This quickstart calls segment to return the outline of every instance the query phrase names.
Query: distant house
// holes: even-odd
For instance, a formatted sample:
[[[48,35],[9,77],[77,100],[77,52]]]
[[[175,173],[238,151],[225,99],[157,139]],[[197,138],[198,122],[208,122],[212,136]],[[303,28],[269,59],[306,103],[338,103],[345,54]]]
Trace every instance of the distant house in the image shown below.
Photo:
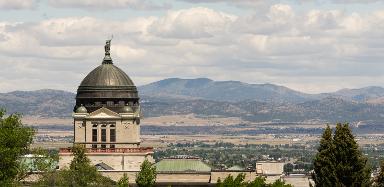
[[[283,162],[273,161],[258,161],[256,164],[256,174],[261,175],[282,175],[284,171],[284,164]]]

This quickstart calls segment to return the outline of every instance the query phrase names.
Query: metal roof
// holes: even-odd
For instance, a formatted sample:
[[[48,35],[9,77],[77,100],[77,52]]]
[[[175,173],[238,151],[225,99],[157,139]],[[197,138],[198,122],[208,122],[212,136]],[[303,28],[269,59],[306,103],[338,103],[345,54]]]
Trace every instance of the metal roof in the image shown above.
[[[157,173],[158,172],[187,172],[185,173],[194,172],[209,172],[211,171],[211,167],[210,167],[199,159],[164,159],[155,164]]]
[[[136,87],[133,82],[127,74],[122,70],[114,65],[110,56],[110,40],[107,40],[105,48],[105,56],[101,65],[100,65],[90,72],[83,80],[78,88],[76,98],[76,105],[74,108],[74,112],[82,105],[86,108],[88,112],[92,112],[96,110],[101,107],[106,107],[116,112],[120,112],[124,109],[123,107],[128,103],[133,106],[139,106],[139,101],[138,92]],[[133,109],[136,107],[132,107]]]

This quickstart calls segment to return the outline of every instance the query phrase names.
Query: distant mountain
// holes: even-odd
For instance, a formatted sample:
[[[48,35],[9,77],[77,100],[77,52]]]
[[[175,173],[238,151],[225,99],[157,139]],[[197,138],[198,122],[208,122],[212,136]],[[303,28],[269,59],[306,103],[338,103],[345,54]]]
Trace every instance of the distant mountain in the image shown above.
[[[150,96],[165,97],[169,97],[181,99],[202,99],[216,101],[239,102],[237,101],[252,100],[266,102],[287,102],[296,103],[310,100],[316,98],[316,95],[305,94],[288,88],[283,86],[279,86],[271,84],[249,84],[237,81],[214,81],[206,78],[192,79],[188,79],[170,78],[139,87],[140,94]]]
[[[173,100],[164,101],[158,98],[146,98],[142,105],[144,115],[149,117],[167,115],[178,115],[194,113],[199,116],[208,116],[210,115],[228,117],[239,117],[247,121],[262,122],[274,121],[281,122],[303,122],[324,123],[347,122],[352,122],[369,121],[378,124],[384,122],[384,105],[375,105],[344,100],[339,98],[328,97],[318,100],[312,100],[297,104],[293,103],[279,103],[281,104],[253,101],[229,102],[206,100]]]
[[[210,116],[239,117],[245,120],[262,122],[263,121],[302,122],[330,123],[341,121],[358,122],[362,121],[371,124],[382,124],[384,120],[384,88],[378,87],[369,87],[358,89],[344,89],[333,93],[317,94],[307,94],[292,90],[286,87],[269,84],[249,84],[236,81],[215,81],[208,79],[183,79],[171,78],[138,87],[144,116],[155,116],[181,114],[195,114],[199,116]],[[5,107],[10,113],[17,112],[29,115],[48,117],[70,117],[75,101],[75,93],[56,90],[39,90],[37,91],[18,91],[6,93],[0,93],[0,107]]]
[[[361,102],[374,101],[372,100],[378,99],[384,97],[384,88],[375,86],[370,86],[372,87],[366,87],[358,89],[343,89],[333,93],[329,93],[334,96],[343,98],[343,99],[356,101]]]
[[[6,108],[8,113],[12,113],[16,112],[21,113],[24,115],[30,115],[48,117],[67,117],[71,116],[72,109],[75,103],[75,94],[70,92],[63,91],[57,90],[38,90],[36,91],[17,91],[6,93],[0,93],[0,107]]]
[[[206,78],[190,79],[169,78],[139,87],[140,95],[153,96],[162,98],[187,99],[200,99],[218,101],[237,102],[247,100],[251,100],[263,102],[286,103],[300,103],[313,100],[318,100],[330,97],[338,98],[350,101],[376,103],[384,103],[384,88],[375,86],[367,87],[356,89],[343,89],[335,92],[319,94],[308,94],[290,89],[286,87],[272,84],[250,84],[237,81],[215,81]]]

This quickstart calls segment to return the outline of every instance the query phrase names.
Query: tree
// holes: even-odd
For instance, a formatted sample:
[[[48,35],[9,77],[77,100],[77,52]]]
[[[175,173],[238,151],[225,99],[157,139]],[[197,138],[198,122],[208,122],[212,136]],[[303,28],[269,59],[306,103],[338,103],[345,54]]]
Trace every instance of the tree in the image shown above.
[[[71,175],[72,181],[73,183],[80,186],[88,186],[93,183],[98,176],[99,175],[97,171],[96,167],[92,166],[91,162],[88,158],[85,153],[85,149],[80,145],[75,145],[72,150],[74,155],[74,157],[70,164],[70,169],[73,173],[72,177]]]
[[[293,186],[289,184],[285,184],[285,182],[279,179],[275,181],[275,182],[271,184],[267,184],[266,182],[266,178],[262,176],[260,176],[256,177],[253,181],[249,182],[243,180],[245,180],[245,175],[244,173],[240,173],[234,179],[232,175],[228,175],[222,182],[220,178],[219,178],[217,182],[216,187],[291,187]]]
[[[335,171],[335,163],[336,163],[334,154],[335,148],[333,143],[332,132],[332,131],[328,124],[327,126],[323,133],[322,137],[320,141],[320,145],[318,149],[318,152],[315,157],[314,162],[314,169],[313,178],[315,182],[317,187],[326,187],[333,186],[337,181],[337,177]]]
[[[221,179],[220,181],[219,179],[216,185],[218,187],[244,187],[248,184],[245,182],[244,183],[245,175],[245,174],[241,173],[237,175],[235,179],[232,175],[228,175],[221,183]]]
[[[378,175],[375,179],[375,185],[373,186],[378,187],[384,187],[384,161],[383,159],[380,163],[380,171]]]
[[[337,124],[333,140],[333,142],[335,149],[334,153],[335,159],[335,171],[337,178],[337,184],[340,186],[356,187],[369,186],[371,185],[371,181],[370,176],[371,170],[367,164],[367,159],[362,153],[359,149],[357,142],[355,140],[348,123],[342,124]]]
[[[46,172],[40,179],[36,185],[39,186],[80,186],[84,187],[91,186],[110,186],[115,185],[115,182],[108,178],[103,176],[97,171],[96,167],[92,165],[90,159],[85,155],[86,151],[84,147],[80,145],[74,145],[72,150],[74,157],[70,164],[69,170],[68,167],[58,171],[55,170],[50,172]]]
[[[4,186],[11,185],[17,180],[21,180],[23,175],[19,175],[19,171],[24,170],[24,168],[19,158],[28,152],[31,143],[34,135],[34,131],[33,129],[22,124],[21,119],[21,115],[17,114],[12,114],[5,118],[5,113],[6,113],[4,109],[0,109],[0,186]]]
[[[262,176],[259,176],[257,177],[246,186],[249,187],[268,187],[268,185],[266,183],[266,178]]]
[[[137,175],[135,180],[137,185],[140,187],[150,187],[154,186],[156,179],[156,167],[151,164],[146,158],[143,163],[142,163],[140,167],[140,171]]]
[[[57,152],[50,152],[47,150],[40,148],[35,148],[30,151],[31,154],[27,157],[24,157],[20,158],[19,163],[20,161],[20,166],[18,172],[18,177],[16,177],[20,180],[23,179],[32,174],[35,172],[39,172],[43,173],[43,175],[46,173],[52,172],[56,170],[56,166],[58,162],[59,158]]]
[[[269,186],[272,187],[294,187],[292,185],[288,184],[287,184],[283,181],[279,179],[277,180]]]
[[[316,186],[343,186],[352,187],[371,186],[371,181],[370,176],[371,170],[367,163],[367,159],[361,152],[347,123],[343,124],[338,123],[332,139],[332,132],[329,126],[324,131],[317,154],[314,160],[314,172],[313,176]]]
[[[123,177],[119,179],[118,184],[117,182],[118,185],[116,186],[121,187],[129,187],[129,179],[126,173],[124,173]]]

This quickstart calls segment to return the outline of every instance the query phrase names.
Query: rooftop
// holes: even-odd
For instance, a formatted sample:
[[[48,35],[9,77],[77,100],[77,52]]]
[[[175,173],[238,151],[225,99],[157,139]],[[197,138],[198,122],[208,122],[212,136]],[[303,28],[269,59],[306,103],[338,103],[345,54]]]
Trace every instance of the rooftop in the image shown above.
[[[197,158],[167,158],[162,160],[155,164],[157,172],[170,173],[181,173],[179,172],[188,173],[192,173],[209,172],[211,171],[211,167],[206,164],[199,159]]]

